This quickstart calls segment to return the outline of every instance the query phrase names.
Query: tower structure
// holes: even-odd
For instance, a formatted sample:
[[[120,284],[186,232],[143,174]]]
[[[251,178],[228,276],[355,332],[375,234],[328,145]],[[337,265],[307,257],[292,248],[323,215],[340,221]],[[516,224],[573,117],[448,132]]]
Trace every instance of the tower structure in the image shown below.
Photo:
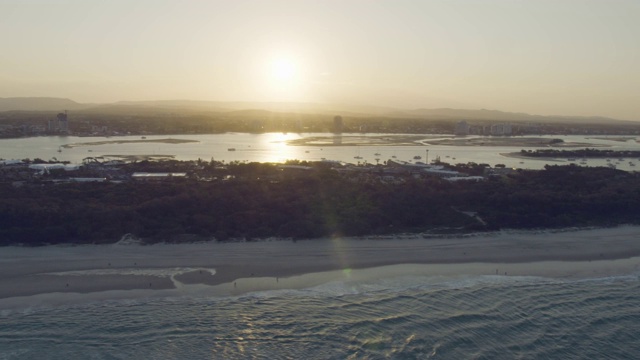
[[[336,133],[342,133],[344,125],[343,122],[343,118],[340,116],[338,115],[334,117],[333,122],[333,132]]]
[[[64,113],[58,113],[57,118],[57,126],[59,131],[62,132],[67,132],[68,130],[68,119],[67,112],[66,109]]]

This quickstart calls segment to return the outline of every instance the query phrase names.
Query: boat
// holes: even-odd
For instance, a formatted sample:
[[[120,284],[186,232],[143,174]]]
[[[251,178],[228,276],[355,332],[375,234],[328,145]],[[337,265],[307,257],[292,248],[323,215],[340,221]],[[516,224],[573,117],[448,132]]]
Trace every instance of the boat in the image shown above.
[[[236,149],[234,148],[228,148],[228,151],[236,151]]]

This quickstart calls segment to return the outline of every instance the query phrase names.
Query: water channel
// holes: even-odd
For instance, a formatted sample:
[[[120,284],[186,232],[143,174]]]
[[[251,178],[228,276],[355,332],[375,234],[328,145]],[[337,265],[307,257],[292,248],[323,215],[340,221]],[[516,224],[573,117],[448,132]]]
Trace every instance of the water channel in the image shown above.
[[[0,159],[36,159],[66,161],[79,164],[87,157],[101,157],[137,155],[168,155],[178,160],[214,159],[219,161],[262,162],[283,162],[287,160],[307,160],[312,161],[331,160],[356,164],[360,163],[381,164],[388,160],[397,160],[409,162],[429,162],[437,157],[450,164],[473,162],[493,165],[500,164],[515,168],[541,169],[547,164],[566,164],[573,163],[584,166],[606,166],[613,163],[618,169],[629,171],[640,169],[639,159],[526,159],[505,156],[501,154],[518,152],[522,149],[533,150],[545,147],[499,146],[467,146],[431,145],[427,142],[434,140],[434,135],[424,135],[424,139],[409,135],[387,134],[345,134],[341,135],[306,133],[302,134],[266,133],[259,134],[237,133],[199,135],[166,135],[98,137],[52,136],[0,140]],[[541,136],[546,139],[560,139],[570,143],[589,144],[576,148],[595,147],[601,149],[624,150],[640,150],[639,138],[627,137]],[[377,144],[366,139],[404,137],[413,137],[411,144]],[[192,141],[179,143],[153,142],[167,138]],[[322,140],[293,146],[290,141],[312,139]],[[452,136],[440,136],[439,138],[452,138]]]

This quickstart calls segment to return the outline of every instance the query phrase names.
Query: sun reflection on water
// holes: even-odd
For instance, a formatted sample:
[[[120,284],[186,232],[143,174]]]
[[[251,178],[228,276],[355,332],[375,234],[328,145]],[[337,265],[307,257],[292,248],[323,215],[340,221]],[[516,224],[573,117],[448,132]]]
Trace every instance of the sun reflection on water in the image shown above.
[[[281,163],[287,160],[302,159],[305,157],[301,155],[305,152],[301,147],[291,146],[287,145],[287,141],[300,138],[300,135],[287,133],[270,133],[266,134],[261,134],[260,141],[261,141],[257,146],[262,149],[267,149],[263,153],[262,162],[276,162]]]

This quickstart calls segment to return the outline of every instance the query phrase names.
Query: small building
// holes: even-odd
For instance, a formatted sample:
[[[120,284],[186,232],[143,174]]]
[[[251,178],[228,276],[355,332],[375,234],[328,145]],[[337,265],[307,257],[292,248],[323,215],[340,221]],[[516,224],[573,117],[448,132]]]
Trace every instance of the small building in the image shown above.
[[[100,178],[96,177],[72,177],[74,178],[69,178],[69,181],[72,182],[106,182],[108,181],[107,178],[101,177]]]
[[[177,179],[182,179],[186,178],[186,173],[153,173],[141,172],[137,172],[132,174],[132,179],[139,181],[157,181]]]
[[[74,164],[52,163],[43,163],[39,164],[30,164],[29,169],[35,170],[43,172],[47,172],[51,170],[61,169],[67,171],[75,171],[80,169],[81,165]]]
[[[444,178],[448,181],[454,182],[463,181],[475,181],[473,182],[484,181],[485,179],[485,177],[479,176],[456,176],[452,177]]]
[[[279,165],[276,167],[280,170],[293,170],[308,171],[313,169],[312,167],[299,165],[290,165],[284,164],[286,165]]]
[[[24,161],[20,160],[11,159],[9,160],[0,160],[0,165],[7,166],[19,166],[26,165],[26,163]]]

